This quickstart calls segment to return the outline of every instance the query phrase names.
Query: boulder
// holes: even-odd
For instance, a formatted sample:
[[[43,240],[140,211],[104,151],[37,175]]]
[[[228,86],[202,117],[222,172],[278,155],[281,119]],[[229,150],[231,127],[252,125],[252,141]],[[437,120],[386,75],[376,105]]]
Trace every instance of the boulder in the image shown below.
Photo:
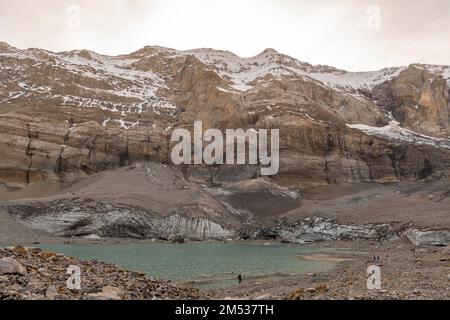
[[[46,297],[51,300],[54,300],[57,295],[58,295],[58,291],[56,287],[53,285],[52,285],[48,287],[45,294]]]
[[[184,243],[185,241],[185,239],[183,235],[179,234],[174,234],[169,236],[168,241],[174,243]]]
[[[32,294],[38,294],[42,293],[46,290],[46,286],[43,282],[36,278],[32,278],[29,282],[25,288],[25,291]]]
[[[52,258],[56,256],[56,253],[45,251],[44,251],[40,253],[40,255],[42,258],[47,259],[47,260]]]
[[[448,246],[450,242],[450,231],[445,229],[439,230],[427,230],[411,229],[406,232],[406,237],[416,246]]]
[[[25,267],[19,262],[15,259],[11,257],[6,257],[1,259],[0,260],[0,275],[3,274],[16,274],[21,275],[23,276],[27,274],[27,271]]]
[[[27,253],[27,249],[25,247],[21,246],[17,246],[13,249],[13,253],[14,253],[22,255],[26,255]]]
[[[111,286],[107,286],[103,287],[102,292],[98,293],[91,294],[90,293],[89,298],[93,300],[122,300],[123,291],[119,289],[119,288]]]

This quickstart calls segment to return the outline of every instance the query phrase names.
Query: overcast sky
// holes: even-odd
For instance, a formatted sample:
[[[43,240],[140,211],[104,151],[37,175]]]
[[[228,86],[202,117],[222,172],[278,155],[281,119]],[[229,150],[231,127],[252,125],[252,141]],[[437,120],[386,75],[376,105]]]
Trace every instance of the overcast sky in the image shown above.
[[[301,60],[315,64],[325,64],[353,71],[373,70],[388,66],[407,65],[414,62],[450,65],[450,0],[444,0],[223,0],[0,0],[0,40],[20,48],[36,47],[59,51],[85,48],[107,54],[129,53],[147,45],[158,45],[179,49],[188,49],[204,47],[228,50],[244,57],[253,56],[270,47]]]

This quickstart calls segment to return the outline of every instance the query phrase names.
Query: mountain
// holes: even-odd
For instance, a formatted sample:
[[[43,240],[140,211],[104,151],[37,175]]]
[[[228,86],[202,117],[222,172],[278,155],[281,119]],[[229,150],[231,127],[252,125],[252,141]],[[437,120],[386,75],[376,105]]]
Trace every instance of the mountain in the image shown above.
[[[270,231],[284,219],[303,219],[312,212],[301,212],[304,191],[330,185],[337,194],[349,184],[378,186],[387,183],[430,182],[436,190],[430,194],[442,200],[430,204],[440,221],[444,221],[450,168],[450,67],[416,64],[370,72],[349,72],[326,66],[313,66],[269,49],[254,57],[242,58],[230,52],[205,49],[182,51],[159,47],[146,47],[131,54],[111,57],[84,50],[56,53],[38,49],[20,50],[0,42],[0,181],[9,199],[37,190],[38,199],[5,205],[23,223],[64,235],[98,234],[112,236],[156,237],[173,233],[194,234],[196,238],[221,238],[257,234],[267,219]],[[171,134],[175,128],[192,128],[195,120],[202,120],[205,128],[280,128],[280,174],[267,180],[259,177],[257,166],[193,166],[175,167],[170,164]],[[360,192],[349,186],[347,194]],[[381,194],[393,191],[383,187]],[[259,229],[252,230],[255,220]],[[315,208],[322,220],[325,216]],[[402,221],[410,224],[406,215]]]

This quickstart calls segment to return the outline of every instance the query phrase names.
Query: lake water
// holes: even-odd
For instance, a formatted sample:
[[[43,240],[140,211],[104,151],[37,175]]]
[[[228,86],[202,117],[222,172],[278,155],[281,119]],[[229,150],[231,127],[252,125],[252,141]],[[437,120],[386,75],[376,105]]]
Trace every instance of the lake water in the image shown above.
[[[312,247],[281,245],[268,245],[233,243],[201,243],[173,244],[153,243],[148,244],[77,245],[63,244],[46,244],[39,245],[42,249],[61,253],[81,259],[94,259],[119,265],[129,270],[142,271],[153,277],[168,279],[178,282],[188,282],[198,287],[205,288],[218,288],[236,284],[237,275],[242,274],[244,278],[248,279],[267,276],[278,276],[327,271],[334,267],[336,263],[324,261],[310,261],[301,259],[299,254],[336,251],[333,249]]]

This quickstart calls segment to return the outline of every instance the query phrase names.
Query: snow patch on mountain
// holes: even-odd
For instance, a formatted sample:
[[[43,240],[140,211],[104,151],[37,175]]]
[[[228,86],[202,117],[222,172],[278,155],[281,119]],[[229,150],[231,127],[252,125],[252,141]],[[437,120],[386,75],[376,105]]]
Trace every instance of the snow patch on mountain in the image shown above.
[[[179,108],[171,101],[157,95],[157,91],[161,88],[166,87],[166,82],[161,76],[153,72],[135,69],[131,65],[139,60],[122,56],[114,57],[101,55],[86,50],[56,53],[36,49],[20,50],[12,47],[8,48],[0,52],[0,58],[19,60],[15,62],[0,63],[2,71],[10,71],[14,76],[0,82],[0,87],[16,83],[22,90],[0,100],[1,103],[9,103],[13,100],[20,98],[38,97],[48,99],[60,99],[67,106],[97,107],[106,110],[125,112],[142,112],[149,109],[159,113],[163,110],[170,113],[175,111]],[[50,87],[34,84],[30,77],[28,65],[30,64],[38,70],[45,68],[61,69],[76,76],[108,83],[113,88],[108,90],[81,84],[75,82],[67,84],[61,81],[60,86],[73,85],[86,92],[92,91],[91,98],[86,98],[83,94],[73,95],[60,95],[53,93]],[[97,94],[102,94],[106,97],[116,97],[128,99],[117,103],[111,102],[118,99],[96,99]]]
[[[391,121],[389,125],[382,127],[374,127],[362,124],[347,124],[347,127],[359,130],[369,135],[376,136],[382,138],[386,138],[397,141],[404,142],[412,143],[418,145],[429,145],[435,147],[441,148],[450,149],[450,139],[435,138],[430,136],[420,134],[410,130],[400,127],[400,123],[394,120],[395,121]]]

